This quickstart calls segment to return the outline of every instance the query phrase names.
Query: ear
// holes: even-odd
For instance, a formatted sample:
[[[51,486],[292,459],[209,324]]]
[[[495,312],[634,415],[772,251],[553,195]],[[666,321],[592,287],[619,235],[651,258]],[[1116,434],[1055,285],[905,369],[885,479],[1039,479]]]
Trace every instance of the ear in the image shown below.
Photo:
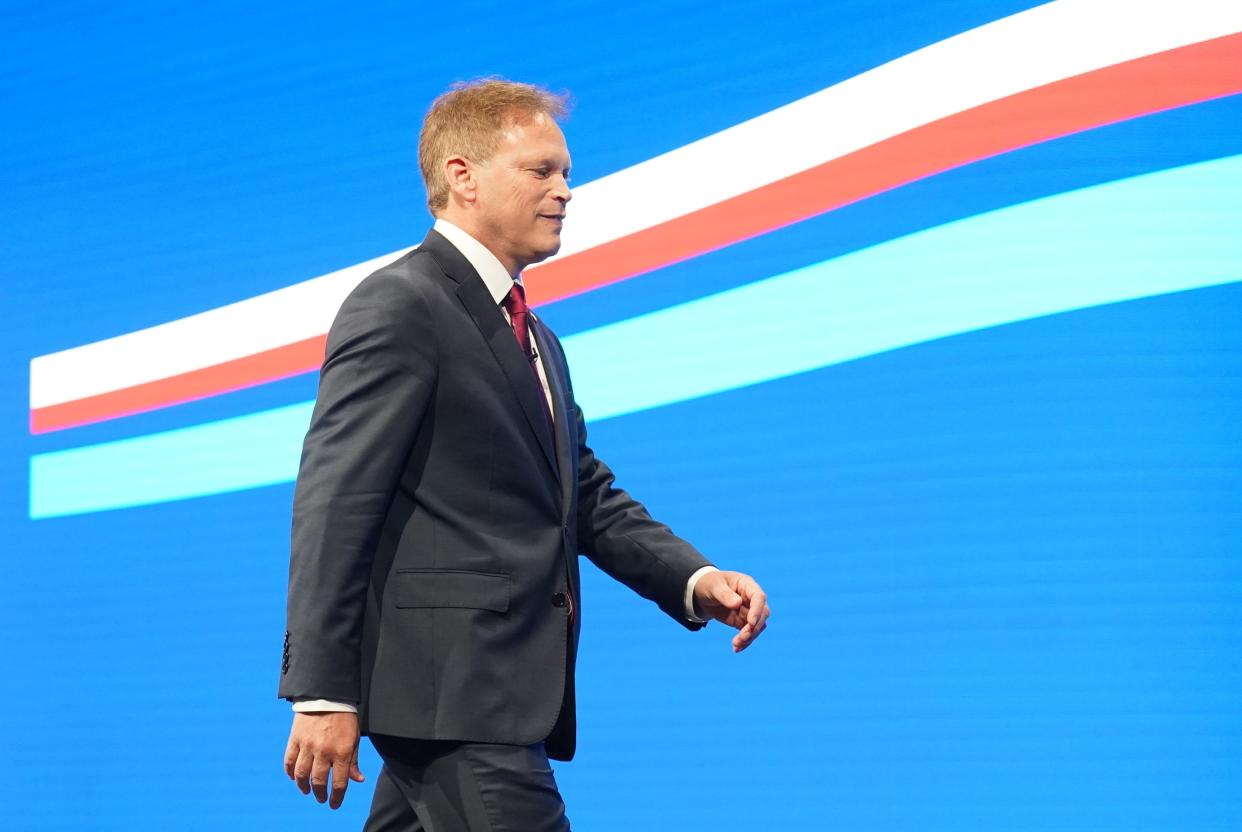
[[[451,192],[465,203],[472,204],[477,197],[477,184],[474,177],[472,165],[464,156],[455,155],[449,157],[445,162],[445,175]]]

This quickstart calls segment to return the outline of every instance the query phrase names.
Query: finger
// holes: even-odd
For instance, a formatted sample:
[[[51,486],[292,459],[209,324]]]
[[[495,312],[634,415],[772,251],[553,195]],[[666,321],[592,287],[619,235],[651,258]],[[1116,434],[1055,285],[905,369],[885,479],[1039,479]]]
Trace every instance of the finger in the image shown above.
[[[730,610],[735,610],[742,606],[744,602],[744,598],[730,586],[727,583],[719,582],[713,592],[716,601],[717,601]]]
[[[364,782],[366,778],[361,771],[358,762],[358,749],[355,745],[350,770],[350,778],[356,782]]]
[[[305,744],[301,744],[294,768],[294,779],[300,791],[305,795],[310,793],[310,778],[314,759],[312,754]]]
[[[766,605],[766,595],[758,586],[752,582],[753,590],[748,600],[749,608],[749,614],[747,620],[752,627],[752,629],[758,625],[760,617]]]
[[[766,623],[761,623],[759,627],[755,630],[751,638],[751,642],[757,640],[758,638],[766,628]]]
[[[748,624],[738,636],[739,645],[737,651],[739,652],[754,642],[766,627],[767,618],[771,611],[765,607],[758,626],[752,627]]]
[[[283,762],[285,773],[291,780],[294,779],[294,770],[299,751],[299,746],[292,735],[291,735],[286,748]]]
[[[342,757],[333,761],[331,775],[331,792],[329,806],[334,810],[339,808],[343,803],[350,779],[349,775],[354,767],[351,757]]]
[[[742,610],[730,612],[723,620],[726,625],[732,628],[739,630],[745,626],[745,616]]]
[[[736,634],[732,641],[735,652],[737,652],[744,648],[749,639],[749,625],[745,625],[741,629],[738,634]]]
[[[770,608],[764,605],[758,618],[757,624],[754,629],[756,636],[766,627],[767,621],[771,613]]]
[[[316,754],[312,768],[310,780],[310,784],[317,802],[324,803],[328,797],[328,783],[331,761],[324,751]]]

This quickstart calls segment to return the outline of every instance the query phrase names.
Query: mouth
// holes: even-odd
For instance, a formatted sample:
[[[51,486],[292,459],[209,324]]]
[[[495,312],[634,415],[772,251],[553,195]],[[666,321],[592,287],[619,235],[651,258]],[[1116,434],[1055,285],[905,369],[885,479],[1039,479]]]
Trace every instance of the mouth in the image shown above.
[[[551,215],[543,214],[538,215],[544,219],[555,222],[558,226],[563,224],[565,215],[561,214],[555,214]]]

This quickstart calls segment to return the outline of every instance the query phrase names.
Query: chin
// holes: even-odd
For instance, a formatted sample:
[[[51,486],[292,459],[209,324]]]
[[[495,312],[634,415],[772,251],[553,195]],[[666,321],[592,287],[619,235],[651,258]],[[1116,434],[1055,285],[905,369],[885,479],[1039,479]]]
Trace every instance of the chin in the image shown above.
[[[540,249],[534,252],[534,258],[531,262],[535,263],[540,262],[556,254],[561,247],[561,243],[558,237],[547,245],[542,246]]]

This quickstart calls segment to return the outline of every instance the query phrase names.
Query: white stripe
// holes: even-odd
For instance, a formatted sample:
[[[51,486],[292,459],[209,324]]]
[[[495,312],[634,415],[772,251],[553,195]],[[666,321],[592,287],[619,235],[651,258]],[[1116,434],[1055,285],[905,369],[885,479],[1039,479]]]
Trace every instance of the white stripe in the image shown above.
[[[576,188],[559,258],[659,224],[799,172],[935,120],[1014,93],[1127,60],[1242,31],[1242,3],[1207,0],[1162,3],[1121,0],[1059,0],[949,38],[778,109],[632,167]],[[31,360],[31,408],[41,408],[192,371],[325,333],[343,298],[365,275],[399,255],[400,251],[268,294],[150,328]]]
[[[30,369],[30,407],[35,409],[112,391],[200,369],[325,334],[345,297],[364,277],[404,253],[408,248],[284,288],[178,320],[32,359]]]

